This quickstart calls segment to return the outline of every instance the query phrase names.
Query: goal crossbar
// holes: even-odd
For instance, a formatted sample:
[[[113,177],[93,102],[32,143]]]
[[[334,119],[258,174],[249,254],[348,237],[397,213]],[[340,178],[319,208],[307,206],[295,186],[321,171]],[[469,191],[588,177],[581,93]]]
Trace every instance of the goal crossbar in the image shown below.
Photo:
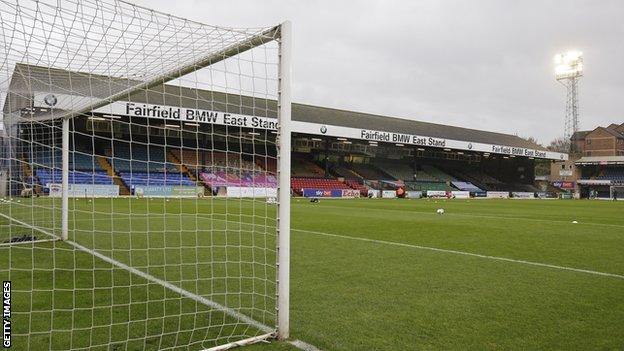
[[[250,37],[238,43],[232,45],[193,62],[183,67],[169,71],[150,80],[128,88],[113,94],[99,101],[94,102],[76,111],[68,111],[59,115],[54,117],[54,119],[65,119],[83,115],[114,102],[122,99],[138,91],[152,88],[156,86],[184,76],[195,71],[212,65],[277,39],[281,36],[281,27],[284,25],[279,25],[264,31],[261,33]],[[38,120],[35,118],[28,118],[32,120]]]

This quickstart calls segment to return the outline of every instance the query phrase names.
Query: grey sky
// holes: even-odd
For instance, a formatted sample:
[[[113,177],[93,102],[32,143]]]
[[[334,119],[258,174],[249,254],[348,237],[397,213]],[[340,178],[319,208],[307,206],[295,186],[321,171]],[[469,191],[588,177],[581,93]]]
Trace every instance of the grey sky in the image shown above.
[[[210,24],[237,27],[255,27],[275,24],[287,19],[293,22],[294,38],[293,67],[294,86],[293,99],[297,102],[387,115],[535,137],[543,144],[563,134],[565,91],[553,78],[553,57],[557,52],[575,49],[584,51],[585,74],[580,87],[581,128],[586,129],[615,122],[624,122],[624,113],[617,107],[624,96],[624,71],[621,66],[624,61],[624,1],[349,1],[167,0],[133,0],[138,4]]]

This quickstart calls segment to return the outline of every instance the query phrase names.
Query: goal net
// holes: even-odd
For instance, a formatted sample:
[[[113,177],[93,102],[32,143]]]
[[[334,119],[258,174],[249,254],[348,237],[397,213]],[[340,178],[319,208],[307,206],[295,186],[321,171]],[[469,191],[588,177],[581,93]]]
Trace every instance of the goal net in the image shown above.
[[[0,6],[0,135],[0,276],[10,294],[10,316],[5,316],[5,341],[18,350],[191,350],[224,349],[276,337],[288,338],[290,111],[290,24],[247,30],[206,25],[115,0],[7,0]]]

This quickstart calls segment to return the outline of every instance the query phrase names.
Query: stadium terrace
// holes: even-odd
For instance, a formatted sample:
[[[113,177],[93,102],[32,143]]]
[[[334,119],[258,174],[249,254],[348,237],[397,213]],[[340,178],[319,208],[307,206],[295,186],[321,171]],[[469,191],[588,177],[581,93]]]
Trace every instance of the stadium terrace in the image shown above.
[[[324,190],[355,189],[363,196],[368,196],[370,190],[380,191],[402,188],[408,191],[467,191],[474,195],[489,191],[536,192],[548,189],[537,185],[534,174],[536,163],[567,159],[568,155],[549,151],[540,146],[513,135],[336,109],[292,103],[292,189],[295,194],[305,195],[304,189]],[[119,173],[120,194],[132,194],[149,179],[162,179],[162,185],[193,185],[199,180],[211,194],[227,194],[227,188],[247,186],[255,182],[273,187],[276,177],[254,174],[259,171],[274,172],[276,151],[273,146],[277,125],[277,105],[276,100],[168,85],[159,85],[137,94],[132,94],[122,101],[115,101],[97,108],[90,114],[76,117],[73,124],[77,134],[74,147],[88,154],[101,147],[107,155],[143,155],[140,161],[159,162],[157,167],[135,169],[123,163],[116,167],[114,158],[101,161],[112,166],[112,173]],[[12,115],[39,121],[50,120],[80,103],[93,101],[108,93],[109,84],[114,78],[18,64],[12,77],[6,107]],[[225,164],[245,162],[252,173],[234,176],[227,170],[206,170],[215,157],[215,149],[221,150],[216,157]],[[99,145],[99,140],[89,141],[87,135],[110,135],[110,129],[116,130],[117,142]],[[54,174],[35,169],[42,190],[54,179]],[[92,90],[67,94],[71,87],[87,86],[85,79],[90,79]],[[149,147],[137,153],[138,146],[129,149],[123,140],[134,140]],[[188,157],[189,161],[178,176],[168,175],[180,167],[167,164],[172,161],[184,163]],[[230,161],[229,152],[242,153],[242,161]],[[256,150],[263,150],[265,161],[260,160]],[[106,87],[92,86],[99,81],[106,82]],[[199,156],[188,156],[199,149]],[[103,175],[102,183],[111,182]],[[95,171],[106,174],[106,168]],[[156,153],[154,144],[160,145]]]
[[[492,132],[343,110],[292,103],[292,132],[302,134],[401,144],[444,149],[556,160],[566,160],[568,155],[549,151],[517,136]],[[182,88],[183,98],[173,102],[171,98],[180,87],[162,85],[150,89],[146,94],[130,96],[129,101],[117,101],[92,111],[99,116],[141,117],[165,121],[189,122],[246,128],[275,130],[277,126],[277,107],[275,101],[245,96],[240,96],[205,90]],[[70,86],[84,86],[85,76],[75,73],[33,66],[17,65],[8,96],[14,95],[12,110],[21,110],[21,114],[34,112],[34,116],[42,119],[49,118],[75,103],[81,97],[65,95]],[[35,104],[28,104],[28,97],[10,92],[25,89],[33,93],[32,100]],[[98,88],[91,92],[84,91],[85,95],[96,95],[89,99],[97,99]],[[47,83],[52,75],[56,78],[55,85]],[[52,94],[55,103],[52,107],[48,99]],[[113,78],[101,76],[101,80],[107,82]]]

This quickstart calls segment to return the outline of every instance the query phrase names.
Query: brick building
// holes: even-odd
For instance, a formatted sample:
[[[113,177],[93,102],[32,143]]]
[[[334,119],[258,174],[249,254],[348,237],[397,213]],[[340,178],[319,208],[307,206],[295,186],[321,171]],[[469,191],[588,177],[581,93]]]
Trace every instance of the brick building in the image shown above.
[[[577,132],[572,136],[571,141],[575,151],[584,157],[609,156],[624,156],[624,123],[620,124],[614,123],[606,127],[598,127],[590,131],[581,131]]]

